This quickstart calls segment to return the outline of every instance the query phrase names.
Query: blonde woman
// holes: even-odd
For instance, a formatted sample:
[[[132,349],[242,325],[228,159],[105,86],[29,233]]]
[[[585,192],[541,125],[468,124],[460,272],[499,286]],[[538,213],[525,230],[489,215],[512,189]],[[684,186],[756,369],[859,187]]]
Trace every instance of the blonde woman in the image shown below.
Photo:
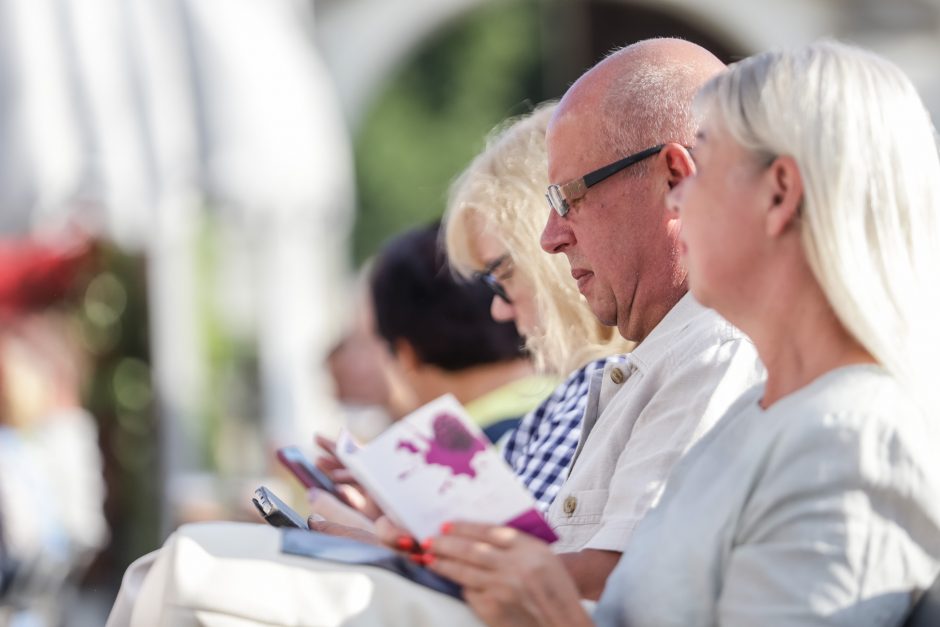
[[[931,379],[940,339],[934,316],[940,307],[936,270],[940,265],[940,162],[931,121],[910,82],[896,67],[870,53],[831,42],[790,51],[763,54],[740,62],[708,83],[697,100],[703,119],[691,163],[674,162],[692,173],[670,192],[670,205],[681,217],[681,249],[693,295],[750,335],[767,367],[767,381],[742,396],[716,427],[689,452],[670,478],[660,503],[643,519],[606,586],[593,620],[582,609],[575,586],[557,557],[543,545],[511,529],[456,522],[433,542],[432,569],[463,584],[466,600],[488,624],[677,626],[716,625],[900,625],[918,596],[940,572],[940,477],[937,390]]]
[[[609,361],[622,361],[621,355],[633,347],[615,329],[599,323],[572,282],[567,262],[558,256],[544,253],[538,239],[547,211],[544,191],[548,183],[544,132],[556,105],[546,103],[527,116],[514,120],[492,136],[485,149],[453,184],[445,217],[446,244],[451,266],[464,277],[482,279],[494,292],[491,314],[496,320],[514,321],[540,371],[567,378],[537,409],[525,416],[517,429],[510,435],[504,449],[505,458],[534,495],[542,508],[547,509],[557,494],[578,444],[591,374],[602,371]]]

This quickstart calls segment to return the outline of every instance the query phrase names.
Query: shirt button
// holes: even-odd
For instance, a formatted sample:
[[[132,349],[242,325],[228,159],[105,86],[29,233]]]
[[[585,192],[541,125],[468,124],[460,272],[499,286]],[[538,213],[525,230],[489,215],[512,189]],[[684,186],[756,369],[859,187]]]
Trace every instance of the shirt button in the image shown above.
[[[577,505],[577,501],[576,497],[572,496],[568,496],[564,501],[563,506],[564,513],[569,516],[575,512]]]
[[[618,385],[624,382],[626,377],[622,369],[618,368],[613,368],[610,372],[610,377],[613,382]]]

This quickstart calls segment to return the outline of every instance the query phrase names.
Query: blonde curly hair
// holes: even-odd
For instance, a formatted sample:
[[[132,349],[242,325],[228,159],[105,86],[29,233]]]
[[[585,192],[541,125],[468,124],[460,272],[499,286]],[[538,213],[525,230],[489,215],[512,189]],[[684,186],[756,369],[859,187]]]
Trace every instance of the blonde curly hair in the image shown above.
[[[594,359],[629,351],[633,345],[621,337],[615,328],[602,325],[595,317],[570,276],[570,269],[564,256],[545,254],[538,242],[549,211],[544,194],[548,185],[545,131],[557,103],[544,103],[529,114],[507,121],[491,134],[484,149],[452,184],[444,219],[444,239],[451,265],[457,273],[468,278],[484,266],[474,241],[482,231],[498,240],[511,255],[515,280],[528,283],[534,295],[539,325],[525,340],[539,370],[563,376]]]

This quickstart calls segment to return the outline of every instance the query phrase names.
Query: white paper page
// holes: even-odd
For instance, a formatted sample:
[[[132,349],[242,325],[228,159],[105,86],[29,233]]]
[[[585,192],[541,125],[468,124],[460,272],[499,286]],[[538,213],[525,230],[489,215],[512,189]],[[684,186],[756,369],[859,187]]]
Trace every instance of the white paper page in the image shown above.
[[[418,409],[358,451],[338,446],[342,460],[392,518],[420,540],[437,534],[444,522],[458,520],[503,524],[536,510],[535,501],[453,396],[446,395]]]

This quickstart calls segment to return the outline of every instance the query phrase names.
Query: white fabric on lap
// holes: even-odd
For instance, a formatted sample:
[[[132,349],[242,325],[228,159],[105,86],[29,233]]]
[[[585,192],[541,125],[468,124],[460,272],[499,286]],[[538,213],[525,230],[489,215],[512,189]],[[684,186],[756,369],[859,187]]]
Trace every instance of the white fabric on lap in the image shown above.
[[[397,625],[418,627],[445,624],[457,627],[481,624],[468,607],[460,601],[415,584],[395,574],[374,567],[345,565],[280,553],[281,532],[264,524],[220,523],[186,525],[170,536],[162,550],[142,557],[129,568],[106,627],[190,627],[243,627],[253,625],[272,625],[298,627]]]

